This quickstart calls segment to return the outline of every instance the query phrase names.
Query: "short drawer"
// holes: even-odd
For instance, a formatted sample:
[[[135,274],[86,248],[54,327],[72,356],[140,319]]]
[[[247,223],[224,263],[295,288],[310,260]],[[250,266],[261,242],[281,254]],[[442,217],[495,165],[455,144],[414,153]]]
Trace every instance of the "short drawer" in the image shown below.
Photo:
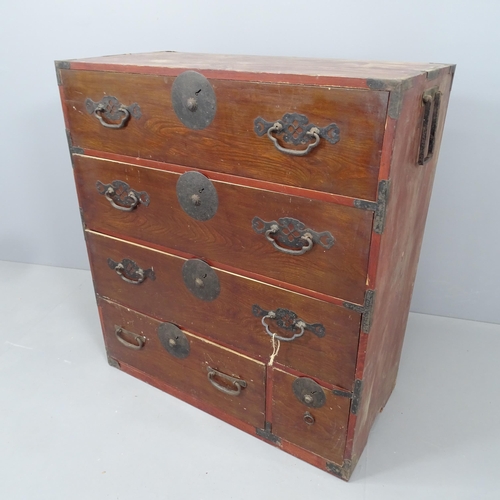
[[[292,292],[215,268],[197,259],[189,260],[86,230],[86,236],[95,288],[99,296],[111,299],[125,306],[163,321],[172,322],[182,329],[209,338],[254,358],[268,361],[273,351],[272,334],[281,344],[275,361],[340,387],[350,389],[353,383],[360,323],[360,314],[340,306]]]
[[[362,304],[364,299],[373,213],[351,207],[210,180],[196,171],[181,174],[122,163],[76,155],[74,159],[76,182],[85,224],[96,231],[133,238],[194,255],[200,255],[216,262],[353,302]],[[195,212],[190,215],[182,208],[176,188],[181,177],[189,209]],[[215,192],[215,198],[206,197],[209,190],[199,186],[200,179]],[[191,196],[201,196],[199,209],[191,203]],[[270,227],[274,224],[279,228],[275,233]],[[124,200],[132,191],[132,199]],[[199,194],[200,189],[207,192]]]
[[[278,369],[273,369],[272,381],[272,433],[277,436],[314,453],[338,465],[342,465],[347,434],[347,428],[350,405],[350,399],[343,396],[335,395],[333,391],[321,386],[311,379],[306,377],[296,377]]]
[[[125,363],[170,386],[219,409],[253,426],[261,428],[264,424],[265,400],[265,365],[178,329],[174,325],[162,322],[101,299],[99,304],[106,347],[109,356],[119,361]]]
[[[209,80],[216,99],[213,121],[205,128],[194,129],[187,126],[177,117],[172,101],[172,87],[175,77],[106,72],[61,70],[67,115],[73,146],[184,165],[369,200],[376,199],[378,174],[389,92],[302,85],[288,85],[222,80]],[[323,131],[318,135],[304,135],[312,126]],[[193,102],[203,99],[204,91],[192,96]],[[281,130],[269,131],[269,127],[279,122]],[[308,149],[308,153],[302,156],[290,155]],[[128,109],[129,116],[119,111],[120,106]],[[117,99],[113,102],[102,102],[103,97]],[[95,107],[100,103],[105,108],[95,113]],[[109,110],[111,119],[105,118]]]

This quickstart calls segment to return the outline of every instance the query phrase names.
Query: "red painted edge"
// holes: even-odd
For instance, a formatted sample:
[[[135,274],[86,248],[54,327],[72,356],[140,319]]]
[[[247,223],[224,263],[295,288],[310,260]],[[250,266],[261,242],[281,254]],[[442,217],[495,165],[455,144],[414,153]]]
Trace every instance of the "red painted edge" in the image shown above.
[[[370,90],[368,86],[365,78],[356,78],[328,76],[321,76],[290,74],[280,74],[218,70],[202,69],[194,67],[190,68],[182,68],[151,66],[146,66],[82,62],[70,62],[70,69],[74,70],[108,72],[127,73],[144,74],[175,77],[188,70],[201,72],[206,78],[223,80],[246,81],[264,83],[280,83],[304,85],[327,86],[343,87]]]
[[[90,149],[84,149],[83,155],[94,157],[101,159],[145,167],[182,174],[188,171],[196,170],[211,179],[241,186],[265,190],[279,193],[308,198],[331,203],[352,207],[354,207],[355,198],[337,194],[303,188],[245,177],[192,167],[174,164],[141,158],[127,156],[119,154]]]

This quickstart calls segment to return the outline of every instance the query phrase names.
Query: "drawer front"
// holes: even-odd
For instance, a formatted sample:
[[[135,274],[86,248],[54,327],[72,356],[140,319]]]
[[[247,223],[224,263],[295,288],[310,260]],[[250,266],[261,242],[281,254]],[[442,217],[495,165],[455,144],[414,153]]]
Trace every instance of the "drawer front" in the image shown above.
[[[190,271],[201,261],[185,259],[89,231],[85,231],[96,291],[100,296],[110,298],[126,306],[164,321],[172,322],[181,328],[210,338],[258,359],[267,361],[273,352],[272,333],[282,338],[280,349],[275,361],[340,387],[350,388],[353,382],[360,321],[360,315],[345,308],[207,266],[195,276]],[[138,265],[143,272],[135,272]],[[184,282],[183,271],[187,278]]]
[[[171,96],[174,77],[104,72],[62,70],[62,74],[68,119],[73,146],[162,161],[354,197],[375,200],[378,174],[388,99],[388,92],[352,89],[215,80],[209,80],[216,97],[216,107],[214,119],[205,129],[195,130],[184,125],[175,113]],[[114,96],[120,104],[130,109],[130,117],[121,129],[106,128],[85,104],[87,98],[98,104],[104,96]],[[313,136],[304,136],[304,143],[294,145],[293,140],[302,138],[300,132],[308,129],[309,123],[323,129],[332,124],[338,129],[337,143],[333,144],[319,135],[319,144],[304,156],[295,156],[276,148],[303,150],[316,142]],[[283,132],[257,134],[255,120],[259,117],[271,124],[281,120],[283,124]],[[304,115],[308,123],[300,125],[295,117],[289,125],[285,115],[295,113]],[[118,125],[125,115],[117,112],[115,121],[109,123]],[[284,131],[290,136],[286,141]]]
[[[342,465],[346,440],[350,403],[350,398],[335,395],[332,391],[320,386],[310,379],[296,377],[277,369],[273,369],[272,401],[272,433],[286,440],[337,464]]]
[[[202,255],[210,260],[361,304],[365,294],[369,246],[373,216],[371,212],[335,204],[214,181],[219,206],[210,220],[198,220],[185,212],[179,203],[176,188],[180,174],[77,155],[74,159],[76,183],[85,222],[89,228],[101,232],[127,236],[195,255]],[[104,186],[109,186],[116,181],[122,181],[137,193],[135,199],[145,198],[146,204],[132,201],[128,208],[118,205],[121,201],[106,194]],[[278,232],[266,235],[266,228],[283,218],[291,218],[305,225],[304,229],[293,234],[292,226],[283,223]],[[316,232],[314,240],[303,239],[300,235],[307,234],[309,229]],[[189,194],[198,192],[193,182],[188,188]],[[131,191],[125,188],[123,196]],[[283,244],[279,239],[280,235],[285,239]],[[300,255],[305,248],[311,249]]]
[[[108,355],[137,369],[195,398],[218,408],[253,426],[261,428],[264,424],[265,400],[265,365],[246,357],[185,332],[177,331],[158,321],[146,316],[100,299],[99,305]],[[162,345],[164,341],[169,350]]]

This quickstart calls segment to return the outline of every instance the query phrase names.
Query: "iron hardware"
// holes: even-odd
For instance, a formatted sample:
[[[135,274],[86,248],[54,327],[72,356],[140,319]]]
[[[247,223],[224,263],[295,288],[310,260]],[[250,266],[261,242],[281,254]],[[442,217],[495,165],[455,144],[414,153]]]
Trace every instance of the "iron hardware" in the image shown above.
[[[109,184],[105,184],[98,180],[96,183],[96,188],[99,194],[103,195],[115,209],[128,212],[134,210],[140,202],[147,207],[150,203],[150,199],[148,194],[144,191],[140,192],[130,188],[130,187],[126,182],[119,180],[115,180]]]
[[[233,396],[239,396],[243,387],[244,389],[247,385],[246,380],[239,379],[228,375],[214,369],[207,365],[208,379],[211,384],[218,390],[228,395]],[[231,383],[236,389],[230,389],[227,387],[218,383],[214,379],[214,377],[218,377]]]
[[[315,423],[315,419],[313,415],[312,416],[309,412],[305,412],[303,418],[304,422],[308,425],[312,425]]]
[[[418,163],[419,165],[423,165],[429,161],[433,156],[435,145],[435,140],[437,128],[439,113],[441,98],[441,92],[439,92],[437,88],[433,88],[423,94],[422,99],[422,103],[424,107],[424,111],[420,144],[419,148]]]
[[[321,386],[313,380],[307,377],[300,377],[295,379],[292,386],[294,395],[303,404],[311,408],[321,408],[326,402],[326,396]]]
[[[183,281],[190,292],[198,298],[205,301],[211,301],[216,299],[220,293],[220,283],[216,272],[206,263],[199,259],[189,259],[184,264],[182,270]]]
[[[206,221],[210,219],[216,214],[218,207],[218,197],[216,189],[212,182],[204,175],[196,171],[190,171],[181,175],[177,181],[176,190],[178,201],[184,211],[191,217],[197,220]]]
[[[108,266],[118,274],[125,282],[137,285],[142,283],[147,278],[155,280],[156,276],[152,268],[144,270],[137,265],[133,260],[127,258],[122,260],[120,263],[116,262],[110,258],[107,259]]]
[[[157,333],[162,345],[170,354],[179,359],[184,359],[190,354],[190,344],[186,335],[175,325],[171,323],[163,323],[158,326]]]
[[[370,211],[374,211],[373,231],[378,234],[382,234],[385,226],[386,212],[389,195],[390,181],[388,180],[381,180],[378,185],[378,192],[377,201],[375,202],[357,199],[354,200],[354,206],[357,208]]]
[[[146,340],[146,337],[132,332],[125,329],[119,326],[115,325],[115,335],[118,341],[126,347],[133,350],[141,350],[145,344]],[[124,338],[123,339],[122,334],[132,337],[137,343],[136,344],[129,342]]]
[[[117,98],[113,96],[105,96],[98,103],[89,98],[86,99],[85,104],[88,113],[94,116],[98,119],[102,126],[112,129],[120,129],[124,127],[132,116],[138,120],[142,115],[139,105],[136,102],[128,106],[121,104]],[[111,123],[117,121],[119,123]]]

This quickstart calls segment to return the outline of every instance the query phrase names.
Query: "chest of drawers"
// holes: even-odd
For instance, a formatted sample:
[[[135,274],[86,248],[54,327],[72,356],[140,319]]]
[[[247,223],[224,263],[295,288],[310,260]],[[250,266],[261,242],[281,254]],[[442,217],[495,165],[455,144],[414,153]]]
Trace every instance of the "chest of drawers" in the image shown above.
[[[83,224],[109,363],[347,481],[366,443],[372,423],[394,387],[453,74],[453,65],[377,63],[305,59],[205,55],[164,52],[55,62]]]

